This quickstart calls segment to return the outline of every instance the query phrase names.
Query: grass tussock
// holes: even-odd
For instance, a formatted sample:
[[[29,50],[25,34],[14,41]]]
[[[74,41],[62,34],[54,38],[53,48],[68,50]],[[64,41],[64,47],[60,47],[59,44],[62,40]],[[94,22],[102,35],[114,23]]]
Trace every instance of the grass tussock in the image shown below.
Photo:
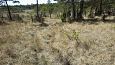
[[[92,24],[74,23],[71,24],[67,23],[63,23],[45,22],[49,24],[49,26],[45,27],[41,27],[38,25],[34,23],[12,23],[14,22],[10,23],[8,24],[10,25],[0,26],[0,65],[115,65],[115,23],[98,23],[98,25]]]

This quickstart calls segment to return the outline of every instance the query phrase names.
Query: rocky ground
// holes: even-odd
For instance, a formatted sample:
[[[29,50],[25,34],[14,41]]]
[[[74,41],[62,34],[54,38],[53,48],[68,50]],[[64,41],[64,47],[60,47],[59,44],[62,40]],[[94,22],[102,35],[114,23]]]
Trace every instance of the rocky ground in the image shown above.
[[[76,22],[69,24],[71,23],[61,23],[61,21],[59,20],[53,19],[49,20],[49,19],[44,22],[48,24],[46,26],[42,26],[38,23],[30,23],[32,22],[27,23],[23,23],[11,22],[7,24],[1,25],[0,26],[0,65],[115,65],[115,23],[106,23],[100,22],[91,24],[87,23],[80,23]]]

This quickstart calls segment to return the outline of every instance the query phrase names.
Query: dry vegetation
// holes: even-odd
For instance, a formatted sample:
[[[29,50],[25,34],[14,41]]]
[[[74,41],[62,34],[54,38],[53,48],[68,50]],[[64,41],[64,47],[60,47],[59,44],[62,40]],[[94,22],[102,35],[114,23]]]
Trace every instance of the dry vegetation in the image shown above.
[[[102,23],[102,22],[95,24],[90,24],[86,23],[86,24],[81,23],[77,23],[77,22],[69,24],[70,23],[62,23],[57,20],[47,20],[46,23],[50,26],[44,27],[45,26],[41,27],[38,23],[17,23],[13,22],[3,26],[2,24],[0,27],[0,65],[115,65],[115,23]]]

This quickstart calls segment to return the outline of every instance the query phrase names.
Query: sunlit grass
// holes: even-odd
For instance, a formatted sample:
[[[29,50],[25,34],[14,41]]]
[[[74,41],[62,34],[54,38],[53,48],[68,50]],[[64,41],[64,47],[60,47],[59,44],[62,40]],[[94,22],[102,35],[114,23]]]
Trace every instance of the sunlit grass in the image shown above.
[[[115,44],[115,23],[103,23],[101,22],[96,25],[94,24],[89,24],[77,23],[77,22],[69,24],[70,23],[62,23],[57,21],[57,23],[55,23],[51,20],[48,21],[50,22],[46,22],[50,25],[48,27],[44,27],[36,26],[32,22],[28,23],[17,23],[15,22],[9,23],[9,25],[0,26],[0,65],[14,64],[15,65],[46,65],[68,65],[66,64],[77,65],[91,64],[95,65],[97,64],[102,65],[106,64],[107,65],[114,65],[114,58]]]

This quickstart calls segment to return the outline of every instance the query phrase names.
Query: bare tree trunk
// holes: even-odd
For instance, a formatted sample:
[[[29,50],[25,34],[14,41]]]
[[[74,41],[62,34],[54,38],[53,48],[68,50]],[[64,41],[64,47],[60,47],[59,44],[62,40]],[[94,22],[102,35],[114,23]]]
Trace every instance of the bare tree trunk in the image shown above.
[[[102,2],[104,1],[100,0],[100,6],[99,11],[99,15],[101,15],[103,11],[102,6]]]
[[[49,15],[51,19],[52,16],[52,12],[51,5],[52,4],[48,3],[49,11]]]
[[[49,13],[50,19],[52,16],[51,17],[52,14],[51,10],[50,6],[51,8],[51,3],[50,2],[52,1],[48,0],[47,3],[48,1]]]
[[[89,18],[90,16],[90,18],[94,18],[95,16],[95,9],[93,5],[90,10]]]
[[[7,2],[7,0],[6,0],[7,10],[8,8],[9,19],[12,20],[11,14],[9,6]]]
[[[37,1],[37,11],[36,9],[37,13],[37,21],[39,17],[39,13],[38,4],[38,0]]]
[[[83,19],[83,15],[82,17],[83,13],[84,5],[84,0],[81,0],[80,3],[80,12],[78,14],[78,19]]]
[[[50,19],[52,17],[50,12]]]
[[[74,0],[72,0],[72,17],[74,21],[76,18],[76,13]]]

